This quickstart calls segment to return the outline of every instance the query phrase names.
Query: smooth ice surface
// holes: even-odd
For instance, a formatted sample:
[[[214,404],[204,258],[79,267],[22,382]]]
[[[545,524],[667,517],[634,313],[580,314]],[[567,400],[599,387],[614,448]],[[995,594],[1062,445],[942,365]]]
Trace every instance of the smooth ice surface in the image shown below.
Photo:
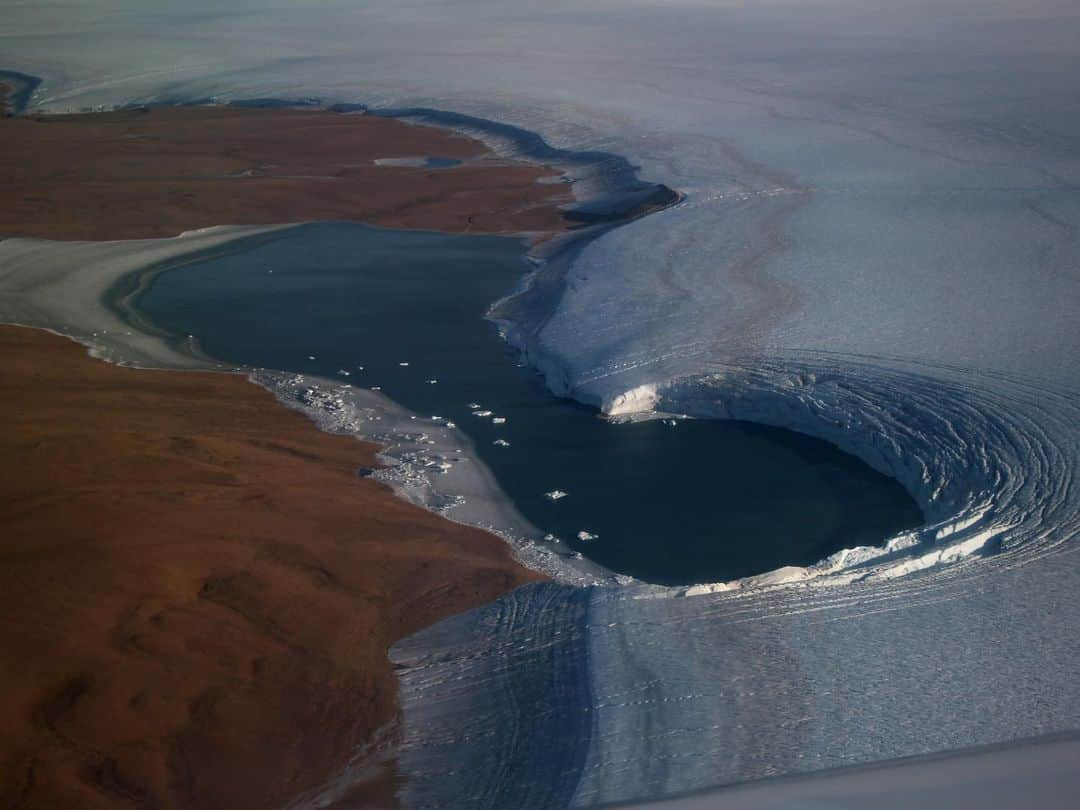
[[[100,242],[55,242],[37,239],[11,238],[0,240],[0,322],[43,328],[72,337],[90,348],[92,354],[111,361],[166,368],[215,367],[217,363],[197,361],[191,354],[174,350],[157,336],[140,331],[110,308],[102,299],[103,293],[125,276],[182,255],[190,256],[213,250],[231,242],[281,229],[276,227],[238,226],[207,228],[183,233],[175,238]]]
[[[1080,773],[1075,766],[1080,759],[1080,740],[1075,736],[1028,741],[1012,746],[968,750],[946,757],[920,757],[873,767],[849,768],[806,777],[771,780],[657,802],[649,802],[637,807],[664,810],[779,810],[792,807],[818,807],[833,810],[861,810],[870,806],[878,810],[906,810],[914,806],[968,810],[1013,810],[1022,806],[1046,810],[1070,810],[1080,789]]]
[[[560,148],[612,150],[642,165],[643,175],[687,194],[681,205],[610,233],[543,279],[543,294],[503,303],[508,331],[557,390],[607,408],[648,401],[667,411],[755,419],[829,438],[905,483],[931,520],[927,530],[753,582],[720,584],[687,598],[543,585],[421,634],[398,647],[405,711],[407,798],[420,805],[527,806],[645,799],[763,776],[997,742],[1080,727],[1077,561],[1080,362],[1080,95],[1080,7],[1072,0],[831,0],[736,2],[698,0],[214,2],[4,3],[0,64],[45,78],[33,102],[55,110],[172,97],[310,97],[383,106],[429,106],[493,118],[535,130]]]

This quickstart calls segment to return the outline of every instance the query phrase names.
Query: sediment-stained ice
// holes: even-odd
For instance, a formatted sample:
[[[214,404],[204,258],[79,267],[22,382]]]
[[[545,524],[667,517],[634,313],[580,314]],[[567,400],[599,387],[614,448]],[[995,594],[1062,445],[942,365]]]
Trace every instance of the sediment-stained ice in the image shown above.
[[[198,347],[192,344],[183,351],[168,345],[157,335],[148,335],[121,317],[102,299],[124,279],[140,272],[147,279],[155,267],[186,256],[279,231],[282,227],[233,226],[207,228],[183,233],[175,238],[98,242],[54,242],[36,239],[12,238],[0,240],[0,321],[48,329],[71,337],[88,346],[94,356],[151,367],[184,368],[217,364],[196,358]]]
[[[902,481],[924,509],[928,525],[873,548],[851,548],[813,566],[684,590],[539,584],[407,639],[392,651],[402,677],[404,798],[416,806],[549,807],[649,799],[750,779],[992,743],[1080,727],[1077,532],[1080,513],[1080,329],[1080,8],[1070,0],[718,2],[671,0],[328,2],[314,7],[265,2],[164,4],[89,1],[5,7],[0,64],[44,79],[30,104],[49,111],[168,99],[311,98],[383,108],[434,108],[501,121],[541,134],[570,168],[583,205],[627,176],[621,162],[571,157],[582,152],[620,154],[684,196],[677,205],[609,232],[538,267],[529,288],[497,304],[491,315],[554,389],[624,418],[645,412],[764,421],[827,438]],[[523,133],[449,118],[509,154],[554,154]]]

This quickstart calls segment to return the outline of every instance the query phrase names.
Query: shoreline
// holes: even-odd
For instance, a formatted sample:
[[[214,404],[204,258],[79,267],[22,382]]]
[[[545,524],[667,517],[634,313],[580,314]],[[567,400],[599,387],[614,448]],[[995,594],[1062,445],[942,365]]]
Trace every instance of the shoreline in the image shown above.
[[[4,650],[19,653],[19,670],[4,672],[4,716],[11,733],[2,758],[6,783],[26,806],[110,806],[117,793],[141,795],[167,806],[229,806],[230,784],[261,785],[266,807],[330,783],[374,732],[395,719],[395,683],[385,651],[394,640],[540,577],[516,563],[500,538],[450,522],[393,496],[386,486],[354,475],[356,467],[377,466],[375,446],[323,431],[238,375],[136,370],[94,361],[67,339],[20,327],[0,326],[9,430],[5,436],[5,474],[5,615],[23,619],[4,628]],[[260,756],[244,753],[258,738]],[[190,772],[181,780],[177,755]],[[311,756],[297,756],[298,742]]]
[[[128,327],[98,299],[102,289],[139,268],[272,232],[327,213],[309,211],[307,192],[287,196],[290,214],[276,217],[279,186],[310,191],[326,178],[270,177],[271,189],[244,212],[245,227],[206,227],[232,199],[235,176],[211,181],[228,189],[204,194],[190,210],[161,200],[168,224],[158,225],[153,205],[141,199],[143,219],[123,216],[136,202],[124,190],[159,182],[146,174],[68,194],[60,181],[50,192],[54,206],[8,206],[0,217],[0,321],[19,323],[0,327],[10,418],[3,482],[14,537],[5,544],[5,579],[34,587],[7,587],[5,615],[21,618],[6,629],[5,650],[19,650],[22,667],[3,673],[7,727],[20,730],[0,754],[7,797],[23,806],[112,806],[124,796],[169,806],[235,806],[237,783],[259,787],[258,806],[277,806],[326,791],[355,801],[394,804],[394,773],[378,764],[379,740],[394,733],[396,681],[386,651],[399,638],[545,576],[521,566],[503,538],[444,518],[397,497],[387,485],[355,476],[355,468],[380,467],[378,446],[325,431],[240,375],[208,372],[178,352],[162,364],[159,342]],[[564,229],[565,186],[537,183],[550,169],[498,158],[477,142],[434,127],[319,111],[175,108],[176,116],[264,119],[314,115],[355,132],[364,127],[376,150],[366,174],[397,186],[395,205],[343,210],[349,217],[385,225],[477,232],[550,234]],[[450,170],[378,165],[387,129],[421,138],[396,150],[446,157],[454,149],[464,162]],[[171,116],[159,111],[78,115],[78,121],[149,119]],[[0,125],[56,131],[57,122],[12,117]],[[98,362],[94,358],[189,369],[183,375]],[[86,209],[80,193],[99,202],[114,190],[123,204]],[[42,619],[41,596],[59,590],[65,597],[47,601],[48,621]],[[373,744],[374,766],[357,754]],[[184,234],[165,240],[151,237],[181,228]]]
[[[70,241],[102,241],[176,237],[180,233],[225,225],[258,226],[315,221],[360,221],[385,227],[478,233],[549,234],[576,226],[561,209],[574,202],[566,182],[551,182],[559,173],[542,165],[499,157],[481,142],[449,129],[363,113],[289,107],[198,106],[154,106],[106,112],[16,116],[0,119],[6,147],[0,158],[0,173],[8,179],[7,192],[0,200],[0,235]],[[416,159],[455,161],[445,169],[409,163]]]
[[[519,330],[512,310],[523,308],[545,311],[555,304],[550,292],[557,289],[571,257],[591,240],[613,228],[680,202],[683,197],[665,186],[645,183],[636,178],[636,168],[624,159],[605,152],[573,152],[548,146],[540,137],[521,128],[460,114],[422,108],[363,110],[360,117],[444,133],[451,126],[455,138],[479,139],[502,155],[524,156],[529,166],[545,158],[557,161],[564,180],[575,178],[575,171],[593,160],[616,163],[615,178],[601,195],[596,188],[573,208],[563,211],[565,230],[538,235],[517,233],[518,237],[530,237],[531,270],[523,275],[517,287],[492,303],[486,318],[497,325],[509,346],[521,352],[545,379],[555,393],[598,408],[602,413],[627,418],[619,408],[612,408],[608,397],[595,401],[561,389],[545,364],[536,362],[528,336]],[[106,341],[98,340],[98,331],[73,336],[90,346],[92,354],[123,363],[132,362],[151,367],[211,367],[224,370],[231,367],[199,352],[197,346],[165,346],[163,342],[140,331],[130,332],[131,321],[114,319]],[[640,585],[682,595],[733,590],[748,586],[797,584],[807,580],[859,577],[859,572],[841,569],[863,567],[866,558],[892,554],[899,546],[891,541],[881,546],[846,548],[807,567],[789,566],[734,580],[687,586]],[[234,102],[228,106],[153,106],[152,110],[226,111],[234,114],[296,112],[350,117],[359,111],[345,107],[323,108],[316,102],[271,102],[260,100],[253,102]],[[560,579],[587,584],[610,580],[624,585],[633,578],[587,565],[555,565],[530,557],[527,565]],[[266,228],[211,227],[178,236],[173,239],[201,239],[210,232],[220,233],[209,249],[233,250],[232,238],[258,238],[261,231],[274,238],[273,231],[306,224],[302,221]],[[202,249],[194,251],[177,241],[174,249],[166,249],[152,258],[131,256],[130,267],[152,272],[201,258]],[[512,521],[508,524],[469,517],[461,521],[514,539],[526,521]],[[857,449],[831,441],[896,480],[905,481],[888,465],[881,466],[876,458],[867,459]],[[662,392],[673,385],[673,380],[654,385],[652,397],[667,398]],[[140,341],[153,347],[145,354],[128,344]],[[902,545],[908,543],[913,532],[903,531],[896,540]],[[774,424],[771,420],[750,414],[745,421]],[[146,113],[146,107],[120,109],[122,113]],[[170,240],[144,240],[147,246],[157,246]],[[0,322],[4,319],[4,300],[0,292]],[[797,430],[818,438],[816,432],[798,426]],[[128,271],[109,273],[116,280],[127,275]],[[424,499],[405,494],[412,502],[425,504]],[[92,249],[94,244],[75,245],[75,250]],[[634,395],[635,390],[616,397],[617,401]],[[91,117],[114,113],[72,114]],[[44,242],[39,244],[51,252],[53,244]],[[34,304],[42,303],[43,296],[36,293]],[[922,534],[931,527],[925,524],[917,531]],[[134,246],[135,242],[122,242],[116,246]],[[71,334],[71,329],[57,328],[62,334]],[[12,240],[31,248],[27,240]],[[496,230],[487,233],[508,235],[506,231]],[[508,159],[504,157],[492,161],[493,165]],[[312,412],[311,417],[319,421],[320,415]],[[520,553],[522,544],[512,543]],[[631,408],[634,418],[643,418]],[[0,259],[5,258],[0,245]]]
[[[299,114],[339,118],[359,118],[375,126],[389,125],[427,133],[488,150],[470,161],[490,173],[509,166],[533,171],[533,185],[548,195],[543,217],[558,213],[557,226],[545,231],[508,231],[497,221],[494,227],[468,227],[466,232],[523,238],[528,248],[518,285],[493,303],[486,317],[504,332],[506,302],[535,298],[541,285],[534,283],[538,273],[561,274],[566,263],[556,260],[611,229],[677,203],[683,197],[667,187],[639,180],[636,166],[619,156],[604,152],[574,152],[552,147],[532,132],[493,121],[425,108],[369,111],[341,105],[325,108],[314,102],[278,102],[258,101],[205,106],[200,101],[122,108],[109,113],[59,113],[44,119],[91,121],[115,115],[146,115],[147,111],[247,115]],[[110,298],[123,278],[147,277],[211,254],[239,249],[252,240],[277,238],[279,232],[307,224],[304,220],[271,226],[211,226],[164,239],[127,240],[116,242],[53,242],[22,238],[0,241],[0,259],[18,278],[0,279],[0,320],[45,328],[75,339],[89,347],[92,356],[148,368],[204,368],[245,371],[207,356],[198,346],[162,340],[151,325],[131,321],[132,311]],[[460,472],[423,486],[401,485],[389,470],[385,478],[402,498],[443,513],[430,502],[467,493],[467,506],[447,519],[494,533],[510,544],[521,561],[534,571],[581,584],[630,582],[633,578],[606,570],[585,558],[552,559],[547,549],[536,550],[534,540],[542,535],[503,494],[480,459],[466,452],[479,474],[461,489]],[[387,461],[398,462],[414,449],[396,437],[385,447]],[[96,302],[93,317],[86,319],[86,303],[92,290],[107,292],[104,306]],[[393,418],[397,403],[385,402],[377,406],[383,417]],[[375,217],[374,228],[414,229]],[[455,228],[426,222],[418,229],[454,233]],[[416,175],[418,169],[388,160],[390,167]],[[511,347],[524,350],[517,336],[502,335]],[[307,415],[321,425],[324,416],[308,407]],[[429,173],[445,176],[461,170],[456,167]],[[82,284],[90,272],[98,276],[92,285]],[[62,268],[79,264],[80,272],[71,274]],[[603,166],[603,182],[596,180],[596,167]],[[359,438],[384,443],[385,436]],[[590,187],[579,195],[578,182]],[[439,204],[457,202],[448,195]],[[17,317],[30,310],[35,318]],[[561,175],[559,185],[548,182]]]

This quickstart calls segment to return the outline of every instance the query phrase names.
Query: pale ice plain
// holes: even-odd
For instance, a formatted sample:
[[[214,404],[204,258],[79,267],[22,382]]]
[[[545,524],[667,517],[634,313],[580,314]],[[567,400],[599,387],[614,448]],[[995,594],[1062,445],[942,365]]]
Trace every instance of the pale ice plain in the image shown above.
[[[404,799],[415,806],[580,806],[656,799],[727,784],[1068,732],[1080,729],[1080,570],[1077,563],[1080,360],[1080,10],[1072,0],[915,2],[716,3],[703,1],[260,3],[3,3],[0,65],[44,78],[30,106],[54,111],[164,99],[277,97],[451,110],[523,126],[564,149],[613,151],[640,165],[642,176],[685,193],[681,205],[617,229],[546,272],[542,294],[501,301],[493,313],[554,389],[610,411],[652,410],[763,421],[827,438],[902,481],[924,509],[928,526],[873,549],[851,549],[814,567],[677,592],[635,587],[535,586],[418,634],[393,650],[402,678]],[[604,172],[594,172],[578,189],[603,188]]]

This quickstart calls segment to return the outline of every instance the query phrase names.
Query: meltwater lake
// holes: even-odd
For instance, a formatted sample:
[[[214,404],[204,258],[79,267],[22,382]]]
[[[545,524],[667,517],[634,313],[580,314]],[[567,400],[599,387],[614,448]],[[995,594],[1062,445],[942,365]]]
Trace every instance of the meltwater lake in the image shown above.
[[[788,565],[809,565],[841,548],[880,542],[897,532],[923,523],[918,506],[899,484],[825,442],[790,431],[738,422],[682,419],[612,423],[594,409],[553,395],[536,372],[522,364],[484,315],[492,303],[512,290],[527,269],[522,242],[513,238],[386,230],[346,223],[318,223],[235,244],[224,253],[202,257],[156,275],[134,301],[139,314],[170,334],[196,336],[204,352],[226,363],[332,377],[354,386],[374,387],[422,417],[443,416],[469,437],[508,497],[531,523],[603,566],[650,583],[674,585],[731,580]]]

